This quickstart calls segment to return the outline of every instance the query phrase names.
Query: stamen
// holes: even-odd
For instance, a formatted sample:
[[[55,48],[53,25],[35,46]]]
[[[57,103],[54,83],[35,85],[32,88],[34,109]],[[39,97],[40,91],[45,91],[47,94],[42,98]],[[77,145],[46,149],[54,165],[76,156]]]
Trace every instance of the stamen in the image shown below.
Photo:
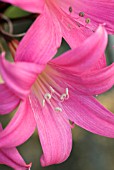
[[[41,105],[41,107],[45,107],[47,104],[48,108],[50,106],[53,110],[54,111],[59,112],[63,112],[61,104],[62,101],[63,103],[63,101],[68,99],[69,97],[69,90],[67,86],[64,90],[63,87],[59,85],[56,81],[54,81],[52,76],[51,75],[46,73],[47,72],[43,72],[41,76],[40,74],[34,86],[34,94],[36,94],[37,98],[38,98]],[[36,88],[39,86],[39,89]]]
[[[85,22],[88,24],[89,24],[91,20],[89,19],[91,18],[86,18]]]
[[[67,87],[66,90],[66,95],[69,95],[68,91],[69,92],[68,88]]]
[[[60,112],[62,112],[62,109],[60,107],[56,107],[55,110],[55,111]]]
[[[66,94],[62,94],[60,97],[60,98],[63,102],[64,100],[65,99],[67,95]]]
[[[45,99],[50,100],[51,98],[52,97],[50,93],[46,93],[44,96]]]
[[[85,15],[85,13],[84,12],[80,12],[79,15],[80,17],[84,17]]]
[[[69,12],[72,13],[72,7],[70,5],[69,10]]]

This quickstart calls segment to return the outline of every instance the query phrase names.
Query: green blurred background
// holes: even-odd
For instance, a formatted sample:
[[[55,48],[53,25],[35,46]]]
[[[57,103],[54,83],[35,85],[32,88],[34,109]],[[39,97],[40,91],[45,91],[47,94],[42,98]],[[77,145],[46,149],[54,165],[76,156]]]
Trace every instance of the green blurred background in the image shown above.
[[[40,157],[42,153],[42,151],[38,137],[37,132],[35,132],[33,136],[25,143],[22,145],[18,147],[18,149],[26,162],[28,163],[32,162],[32,166],[31,170],[61,170],[59,169],[66,170],[114,170],[114,139],[111,139],[99,136],[86,131],[76,126],[75,127],[72,131],[73,133],[73,144],[72,151],[69,158],[63,163],[58,165],[55,165],[43,168],[40,164]],[[12,20],[14,30],[14,34],[18,34],[26,31],[29,27],[35,18],[35,15],[32,15],[15,7],[8,5],[7,6],[2,3],[3,7],[4,7],[2,12]],[[107,108],[114,113],[114,88],[111,89],[111,90],[101,95],[97,96],[97,99]],[[107,63],[110,64],[114,61],[114,48],[111,47],[114,45],[114,36],[109,36],[109,41],[106,52],[107,58]],[[6,51],[7,53],[7,57],[10,58],[11,56],[7,44],[2,35],[0,35],[0,43]],[[5,127],[11,118],[13,114],[12,112],[12,114],[3,116],[0,116],[0,122],[2,122],[3,126],[4,127]],[[57,55],[58,55],[65,51],[69,49],[69,46],[63,40],[61,48],[59,50]],[[10,170],[12,169],[4,165],[0,165],[0,170]],[[7,31],[7,24],[8,23],[0,22],[5,28]]]

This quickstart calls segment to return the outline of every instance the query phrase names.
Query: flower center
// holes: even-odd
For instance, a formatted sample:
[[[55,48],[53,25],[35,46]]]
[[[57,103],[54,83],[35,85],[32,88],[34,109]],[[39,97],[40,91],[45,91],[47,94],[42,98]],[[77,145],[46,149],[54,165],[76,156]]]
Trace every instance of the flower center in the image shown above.
[[[48,65],[48,69],[44,70],[42,74],[41,72],[41,75],[39,75],[37,80],[36,81],[32,89],[32,90],[34,94],[37,98],[40,103],[40,104],[42,108],[46,106],[46,105],[50,107],[55,111],[58,112],[62,112],[62,102],[64,102],[64,101],[69,99],[69,91],[68,87],[60,87],[60,86],[51,76],[50,68]]]
[[[74,122],[69,122],[68,118],[66,114],[63,106],[63,102],[64,102],[69,99],[69,89],[66,83],[59,80],[59,75],[57,75],[57,72],[48,65],[44,71],[39,75],[31,90],[32,90],[33,99],[33,103],[36,103],[35,100],[38,101],[42,109],[46,107],[48,107],[52,109],[52,111],[59,113],[63,113],[61,115],[68,125],[72,128],[74,128]],[[34,106],[33,109],[34,111]]]
[[[58,112],[62,112],[62,108],[58,106],[61,105],[59,103],[64,102],[65,99],[66,101],[69,97],[68,88],[66,88],[64,93],[60,94],[58,92],[53,89],[53,87],[49,86],[50,90],[50,92],[44,94],[42,102],[42,106],[45,107],[45,105],[46,101],[52,108],[54,110]]]

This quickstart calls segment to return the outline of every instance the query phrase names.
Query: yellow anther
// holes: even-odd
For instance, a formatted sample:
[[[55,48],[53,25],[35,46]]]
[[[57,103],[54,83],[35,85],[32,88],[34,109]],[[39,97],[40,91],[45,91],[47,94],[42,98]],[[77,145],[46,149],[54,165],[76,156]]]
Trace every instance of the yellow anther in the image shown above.
[[[89,24],[91,20],[89,19],[91,18],[86,18],[85,22],[88,24]]]

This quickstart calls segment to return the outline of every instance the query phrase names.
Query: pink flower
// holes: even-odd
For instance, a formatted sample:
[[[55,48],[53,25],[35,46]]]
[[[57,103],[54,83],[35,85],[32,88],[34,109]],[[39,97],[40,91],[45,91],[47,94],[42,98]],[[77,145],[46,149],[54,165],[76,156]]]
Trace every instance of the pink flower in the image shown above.
[[[32,164],[27,165],[24,161],[19,153],[15,147],[11,147],[13,148],[0,148],[0,164],[4,164],[11,167],[16,170],[25,170],[30,169],[31,165]],[[2,127],[0,123],[0,134],[2,131]]]
[[[16,0],[2,0],[3,2],[7,2],[17,6],[25,10],[27,10],[34,13],[41,13],[41,15],[32,26],[34,28],[34,24],[36,27],[35,31],[38,28],[39,24],[47,24],[49,34],[51,34],[51,30],[53,30],[55,35],[54,40],[55,38],[60,41],[62,37],[67,41],[69,45],[73,48],[80,44],[81,42],[95,31],[99,24],[103,24],[104,22],[106,25],[106,29],[107,29],[109,33],[114,33],[114,2],[110,0],[101,0],[103,1],[97,0],[62,0],[22,0],[24,1]],[[46,20],[45,22],[41,22],[40,20]],[[36,35],[38,39],[37,33],[34,35]],[[34,32],[33,28],[32,32]]]
[[[67,41],[71,48],[74,48],[80,44],[89,36],[95,31],[99,24],[105,24],[106,30],[107,28],[108,33],[114,33],[114,2],[105,0],[105,3],[104,1],[100,1],[92,0],[94,1],[88,0],[80,0],[76,1],[64,0],[65,1],[59,0],[22,0],[24,1],[16,0],[2,0],[3,2],[7,2],[34,13],[39,13],[41,14],[32,25],[23,39],[20,44],[18,50],[20,54],[20,52],[22,53],[17,56],[22,56],[23,59],[23,55],[28,49],[28,47],[31,47],[31,43],[34,43],[34,46],[43,52],[47,50],[50,54],[50,51],[48,49],[52,48],[55,49],[51,51],[50,57],[52,57],[56,54],[56,50],[57,50],[61,43],[62,37]],[[104,55],[105,54],[103,54],[100,59],[99,64],[98,62],[98,67],[102,67],[106,66],[106,59]],[[45,40],[49,46],[49,48],[45,49],[45,47],[44,47],[43,51],[41,46],[43,46],[40,42],[40,39],[43,43],[45,33],[47,35]],[[29,49],[29,54],[26,56],[31,56],[30,50]]]
[[[0,71],[3,81],[0,85],[0,110],[2,115],[12,110],[20,103],[17,111],[12,119],[5,129],[0,134],[0,147],[13,147],[21,144],[27,140],[33,133],[36,127],[38,128],[38,133],[42,147],[43,153],[41,157],[41,162],[42,166],[47,166],[47,165],[60,163],[67,159],[71,151],[72,145],[72,140],[71,129],[72,125],[69,121],[73,122],[79,126],[93,133],[109,137],[114,137],[114,115],[100,104],[93,96],[104,92],[113,86],[114,82],[114,64],[103,68],[97,66],[100,58],[104,52],[107,42],[107,34],[105,30],[102,26],[99,26],[98,30],[78,47],[65,53],[58,58],[52,59],[52,55],[56,50],[53,37],[49,44],[47,44],[48,34],[46,34],[44,39],[40,39],[41,48],[37,48],[30,37],[32,42],[27,51],[23,49],[25,45],[24,43],[23,46],[22,51],[18,51],[14,63],[9,62],[4,58],[4,54],[1,55],[0,60]]]

